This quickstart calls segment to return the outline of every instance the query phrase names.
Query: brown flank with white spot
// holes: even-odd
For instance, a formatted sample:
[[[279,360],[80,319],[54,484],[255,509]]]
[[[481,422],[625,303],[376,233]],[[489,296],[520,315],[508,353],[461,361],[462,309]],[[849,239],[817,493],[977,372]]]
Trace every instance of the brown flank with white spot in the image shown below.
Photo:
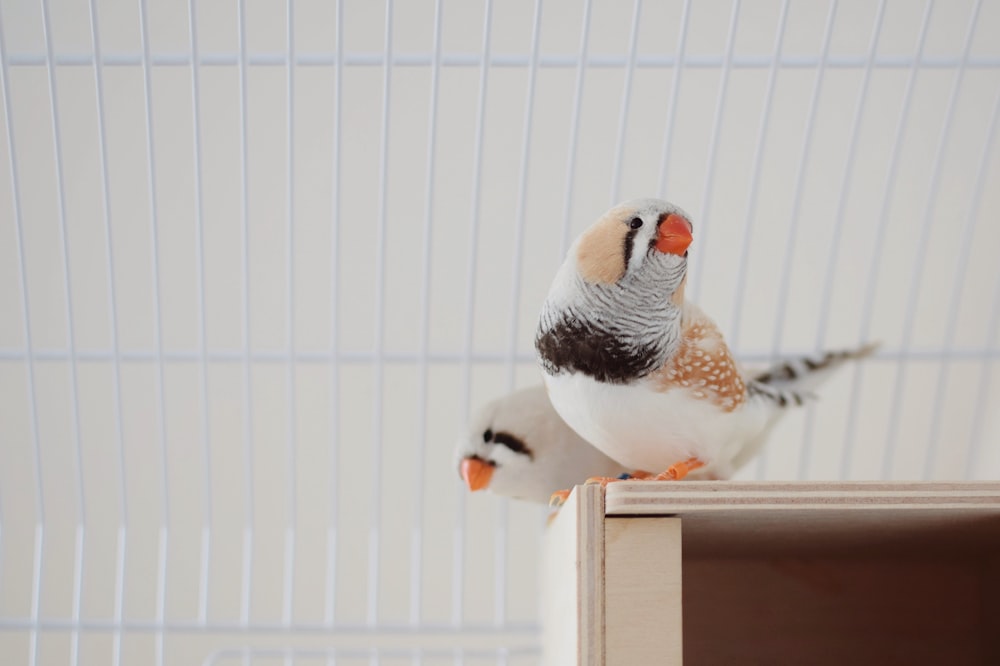
[[[687,303],[682,320],[681,339],[678,348],[666,365],[653,374],[656,388],[664,392],[674,389],[685,388],[690,390],[695,398],[708,400],[725,411],[730,412],[738,408],[746,399],[746,387],[721,333],[712,321],[693,305]]]

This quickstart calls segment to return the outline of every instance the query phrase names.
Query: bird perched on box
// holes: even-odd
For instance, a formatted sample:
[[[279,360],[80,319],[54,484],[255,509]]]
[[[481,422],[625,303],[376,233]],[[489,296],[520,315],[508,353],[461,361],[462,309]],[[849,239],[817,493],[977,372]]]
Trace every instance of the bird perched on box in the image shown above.
[[[813,368],[803,360],[804,373],[789,364],[787,381],[778,381],[778,371],[765,381],[747,376],[738,366],[714,322],[685,297],[689,245],[693,239],[692,219],[682,209],[659,199],[640,199],[623,203],[607,211],[575,241],[552,284],[539,319],[535,344],[552,404],[561,417],[587,441],[628,468],[649,470],[659,479],[681,479],[697,469],[700,477],[727,478],[762,444],[769,430],[791,406],[800,405],[809,397],[798,387],[819,381],[836,362]],[[830,359],[856,358],[871,352],[865,347],[853,352],[834,353]]]
[[[602,453],[568,426],[554,409],[542,384],[516,391],[491,401],[477,412],[469,428],[459,440],[456,452],[459,474],[470,491],[488,490],[500,495],[536,502],[548,502],[554,492],[560,491],[558,500],[564,500],[569,491],[561,491],[592,477],[621,477],[639,479],[651,477],[648,472],[629,470]],[[781,361],[752,375],[754,381],[774,388],[804,392],[813,390],[844,363],[868,355],[876,347],[868,345],[857,350],[835,351]],[[745,448],[734,457],[731,466],[735,472],[757,453],[755,449]],[[695,470],[690,478],[725,478]]]
[[[547,504],[553,491],[574,486],[590,476],[618,476],[629,471],[593,447],[565,424],[553,408],[542,385],[536,385],[493,400],[478,411],[465,435],[461,437],[458,445],[459,473],[471,491],[486,489],[501,495]]]

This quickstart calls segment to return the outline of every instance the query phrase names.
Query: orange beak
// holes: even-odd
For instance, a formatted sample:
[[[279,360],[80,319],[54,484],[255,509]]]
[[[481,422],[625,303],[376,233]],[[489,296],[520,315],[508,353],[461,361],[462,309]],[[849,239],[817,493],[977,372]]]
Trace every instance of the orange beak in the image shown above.
[[[494,470],[493,466],[477,458],[464,458],[461,462],[460,469],[461,475],[468,487],[470,491],[477,491],[485,488],[488,486]]]
[[[681,216],[676,214],[670,214],[660,225],[658,230],[659,238],[654,246],[661,252],[683,256],[693,239],[689,222]]]

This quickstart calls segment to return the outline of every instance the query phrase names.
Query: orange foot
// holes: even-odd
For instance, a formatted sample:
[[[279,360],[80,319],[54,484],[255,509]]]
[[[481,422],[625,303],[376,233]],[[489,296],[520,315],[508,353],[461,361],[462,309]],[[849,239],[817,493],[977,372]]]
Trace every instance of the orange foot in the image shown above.
[[[680,480],[686,477],[688,473],[704,466],[706,464],[695,457],[688,460],[674,464],[665,471],[659,474],[654,478],[657,480]]]
[[[600,485],[603,489],[610,483],[617,482],[623,480],[621,477],[610,477],[597,476],[588,478],[585,482],[585,485]]]
[[[551,494],[549,501],[549,506],[556,507],[560,507],[564,504],[571,492],[571,489],[566,489],[562,490],[559,490]]]
[[[609,483],[627,480],[656,480],[658,477],[649,472],[641,470],[636,470],[630,473],[624,473],[617,477],[590,477],[585,481],[585,485],[599,485],[604,489]],[[571,492],[571,488],[554,492],[549,499],[549,505],[553,507],[559,507],[563,505]]]
[[[604,488],[610,483],[629,480],[652,480],[656,476],[651,473],[641,470],[637,470],[630,473],[624,473],[616,477],[608,477],[598,476],[588,478],[585,482],[586,485],[599,485]]]

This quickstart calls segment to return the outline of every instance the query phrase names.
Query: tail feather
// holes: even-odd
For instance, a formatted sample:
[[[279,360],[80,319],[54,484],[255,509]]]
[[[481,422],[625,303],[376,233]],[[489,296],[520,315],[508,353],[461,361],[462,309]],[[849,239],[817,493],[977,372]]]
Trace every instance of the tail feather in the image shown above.
[[[751,376],[751,382],[781,391],[805,394],[809,393],[828,379],[840,366],[849,361],[862,359],[874,353],[881,343],[876,342],[866,344],[855,349],[829,351],[811,356],[805,356],[780,362],[763,371]]]
[[[748,399],[764,403],[767,407],[768,419],[765,429],[756,439],[745,446],[731,459],[730,466],[732,471],[738,470],[758,452],[766,439],[766,434],[786,413],[786,408],[800,406],[817,397],[811,392],[826,380],[841,366],[848,361],[863,359],[873,353],[880,343],[869,343],[856,349],[824,352],[815,356],[808,356],[781,362],[750,377],[746,383]]]
[[[816,397],[814,394],[773,385],[753,379],[747,382],[747,393],[749,398],[771,401],[781,408],[799,406],[803,405],[807,401]]]

